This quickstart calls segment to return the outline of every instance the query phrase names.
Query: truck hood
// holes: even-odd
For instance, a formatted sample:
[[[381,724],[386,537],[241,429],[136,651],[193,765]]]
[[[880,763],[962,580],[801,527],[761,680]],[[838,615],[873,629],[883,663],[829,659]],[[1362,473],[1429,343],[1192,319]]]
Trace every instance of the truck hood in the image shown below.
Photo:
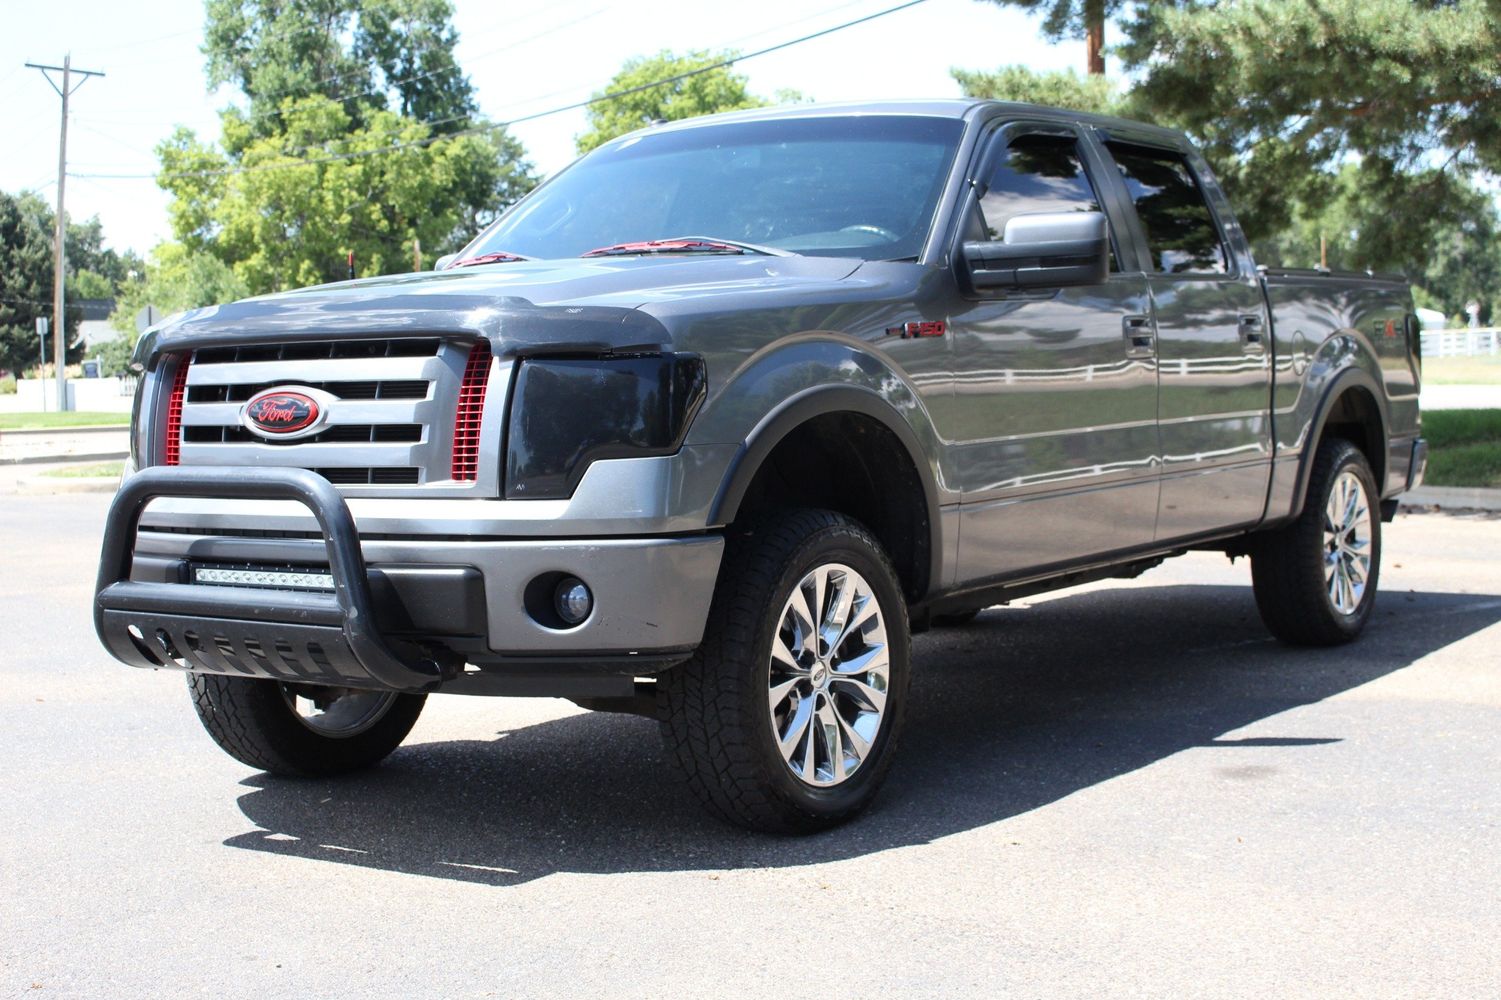
[[[855,258],[743,256],[626,257],[514,262],[352,281],[263,296],[176,315],[144,336],[136,358],[147,363],[169,352],[258,341],[285,342],[343,336],[485,336],[499,355],[545,352],[602,352],[661,348],[671,343],[671,329],[652,312],[655,304],[680,321],[687,315],[754,307],[760,303],[779,306],[824,300],[848,293],[847,279],[864,263]]]

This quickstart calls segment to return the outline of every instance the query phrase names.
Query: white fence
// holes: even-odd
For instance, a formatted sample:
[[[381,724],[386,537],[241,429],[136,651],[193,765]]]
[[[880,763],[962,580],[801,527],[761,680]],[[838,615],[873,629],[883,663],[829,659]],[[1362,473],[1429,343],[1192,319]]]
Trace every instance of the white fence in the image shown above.
[[[1501,327],[1434,330],[1423,332],[1421,336],[1421,348],[1424,358],[1450,356],[1473,356],[1501,354]]]
[[[102,412],[131,412],[135,385],[134,377],[126,379],[111,377],[94,379],[67,379],[66,386],[71,410]],[[57,394],[55,380],[22,379],[18,381],[15,395],[0,396],[0,411],[35,412],[56,410]]]

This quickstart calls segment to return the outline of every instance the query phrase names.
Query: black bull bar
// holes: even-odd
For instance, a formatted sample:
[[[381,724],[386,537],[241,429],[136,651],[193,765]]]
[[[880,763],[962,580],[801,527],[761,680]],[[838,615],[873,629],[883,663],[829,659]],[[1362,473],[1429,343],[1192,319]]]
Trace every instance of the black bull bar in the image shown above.
[[[431,690],[444,680],[444,671],[435,660],[419,654],[403,657],[384,638],[377,627],[368,576],[354,520],[341,494],[324,478],[303,469],[236,467],[191,468],[154,466],[128,477],[113,501],[106,521],[94,606],[95,628],[110,654],[128,665],[147,668],[170,668],[275,679],[290,682],[413,692]],[[332,594],[186,583],[137,582],[129,579],[140,516],[151,499],[171,497],[298,500],[320,523],[334,589]]]

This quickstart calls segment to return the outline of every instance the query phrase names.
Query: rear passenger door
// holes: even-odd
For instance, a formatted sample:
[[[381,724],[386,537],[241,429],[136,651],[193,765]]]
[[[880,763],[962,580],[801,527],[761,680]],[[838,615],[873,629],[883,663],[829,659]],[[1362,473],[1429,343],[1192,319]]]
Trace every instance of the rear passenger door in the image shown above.
[[[1168,541],[1250,524],[1263,517],[1271,462],[1269,321],[1264,296],[1246,244],[1202,159],[1186,147],[1151,144],[1150,140],[1113,131],[1104,142],[1133,211],[1138,241],[1149,250],[1149,279],[1157,337],[1162,481],[1156,540]]]
[[[955,373],[953,394],[939,429],[952,445],[963,493],[958,583],[969,583],[1072,562],[1152,543],[1157,509],[1157,382],[1150,330],[1148,285],[1133,248],[1113,237],[1112,272],[1104,283],[1078,287],[970,291],[950,313]],[[1054,122],[1011,122],[997,129],[973,176],[974,190],[963,210],[958,240],[998,240],[1010,217],[1035,213],[1105,211],[1113,233],[1123,206],[1102,196],[1099,177],[1110,168],[1075,126]]]

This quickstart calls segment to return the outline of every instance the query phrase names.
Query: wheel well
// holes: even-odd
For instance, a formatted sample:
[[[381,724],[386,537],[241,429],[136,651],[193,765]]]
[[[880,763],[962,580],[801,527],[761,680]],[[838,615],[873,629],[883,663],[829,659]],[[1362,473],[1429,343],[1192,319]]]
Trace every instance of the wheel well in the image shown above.
[[[735,514],[735,523],[781,508],[810,507],[839,511],[861,522],[876,536],[894,563],[907,599],[915,602],[927,592],[931,570],[931,524],[922,480],[908,451],[896,434],[875,418],[852,412],[832,412],[814,417],[793,428],[775,446],[756,471]]]
[[[1363,452],[1373,471],[1379,491],[1384,489],[1387,455],[1380,412],[1375,399],[1366,388],[1352,387],[1342,393],[1333,404],[1324,423],[1323,434],[1348,440]]]

